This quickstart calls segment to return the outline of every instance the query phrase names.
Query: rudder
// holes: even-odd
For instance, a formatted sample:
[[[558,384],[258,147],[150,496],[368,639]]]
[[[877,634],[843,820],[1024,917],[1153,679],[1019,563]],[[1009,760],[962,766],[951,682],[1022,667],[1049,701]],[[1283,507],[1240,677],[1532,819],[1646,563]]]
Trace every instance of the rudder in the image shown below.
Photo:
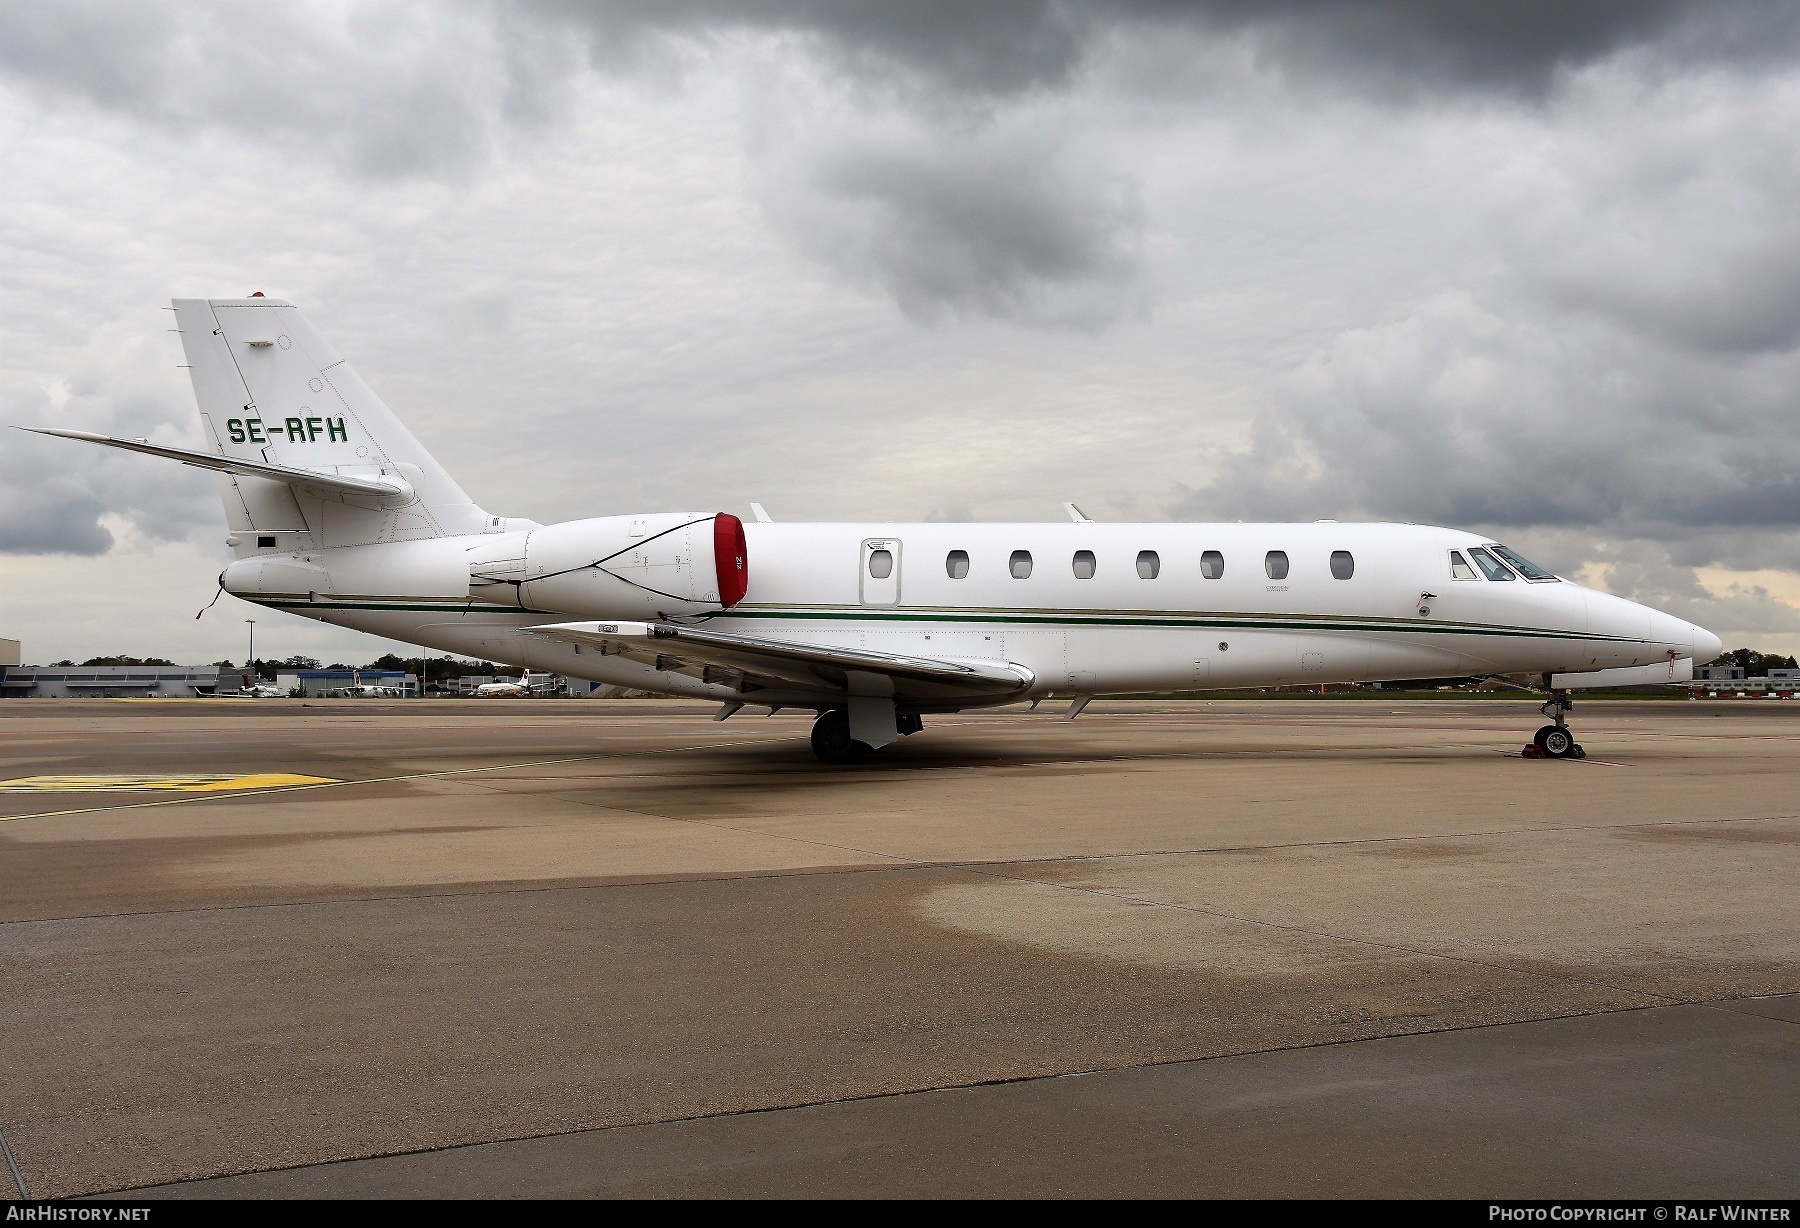
[[[221,492],[233,531],[282,535],[281,548],[340,546],[490,532],[500,527],[459,486],[370,388],[288,301],[265,298],[173,301],[202,420],[213,449],[228,457],[350,476],[397,475],[412,485],[417,497],[403,507],[383,507],[352,495],[322,498],[261,477],[221,476]]]

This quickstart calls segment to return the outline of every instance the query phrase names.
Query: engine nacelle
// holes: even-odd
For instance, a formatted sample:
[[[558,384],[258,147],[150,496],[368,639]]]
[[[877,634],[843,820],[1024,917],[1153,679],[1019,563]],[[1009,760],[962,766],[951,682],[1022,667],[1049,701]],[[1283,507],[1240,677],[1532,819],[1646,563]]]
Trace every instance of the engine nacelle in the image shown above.
[[[341,547],[276,555],[253,555],[234,560],[220,575],[220,586],[227,592],[254,600],[261,597],[356,599],[360,597],[391,598],[455,599],[464,595],[467,584],[467,548],[460,537]]]
[[[476,548],[468,557],[469,596],[480,600],[578,616],[604,618],[652,618],[668,614],[712,612],[738,603],[748,586],[747,557],[741,520],[728,513],[668,513],[597,518],[562,523],[499,537]]]

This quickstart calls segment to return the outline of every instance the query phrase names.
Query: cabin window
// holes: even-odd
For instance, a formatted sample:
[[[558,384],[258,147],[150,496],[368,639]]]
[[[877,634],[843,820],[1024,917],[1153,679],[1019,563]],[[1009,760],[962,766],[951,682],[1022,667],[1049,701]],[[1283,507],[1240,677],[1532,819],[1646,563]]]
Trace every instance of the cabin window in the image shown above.
[[[1477,547],[1470,549],[1469,554],[1489,581],[1510,581],[1516,578],[1514,574],[1485,549]]]
[[[1456,580],[1476,580],[1480,578],[1464,557],[1460,551],[1452,550],[1450,554],[1450,566],[1452,578]]]
[[[1265,557],[1265,571],[1268,577],[1273,580],[1281,580],[1287,578],[1289,571],[1289,562],[1288,557],[1284,551],[1274,550],[1268,552]]]
[[[1138,553],[1136,561],[1137,573],[1141,579],[1155,579],[1160,572],[1160,560],[1156,551],[1145,550]]]
[[[1555,582],[1557,577],[1541,567],[1525,559],[1516,552],[1502,545],[1495,544],[1487,547],[1531,582]]]
[[[970,566],[970,559],[968,553],[962,550],[953,550],[948,553],[946,560],[946,570],[949,578],[959,580],[967,577]]]
[[[1216,550],[1203,551],[1200,561],[1200,570],[1204,579],[1214,580],[1222,578],[1224,571],[1224,562],[1222,553]]]
[[[878,549],[870,552],[868,563],[868,570],[870,577],[877,579],[887,579],[892,575],[894,562],[892,552],[885,549]]]
[[[1017,550],[1011,553],[1009,564],[1009,570],[1012,577],[1016,579],[1025,579],[1031,575],[1033,559],[1029,551]]]
[[[259,536],[257,543],[258,549],[264,549],[275,548],[278,540],[273,536]]]
[[[1352,554],[1347,551],[1339,550],[1331,552],[1330,561],[1330,567],[1333,577],[1340,580],[1347,580],[1353,577],[1354,571],[1354,560]]]
[[[1082,550],[1074,553],[1072,561],[1072,568],[1074,576],[1079,579],[1092,579],[1096,572],[1096,558],[1092,551]]]

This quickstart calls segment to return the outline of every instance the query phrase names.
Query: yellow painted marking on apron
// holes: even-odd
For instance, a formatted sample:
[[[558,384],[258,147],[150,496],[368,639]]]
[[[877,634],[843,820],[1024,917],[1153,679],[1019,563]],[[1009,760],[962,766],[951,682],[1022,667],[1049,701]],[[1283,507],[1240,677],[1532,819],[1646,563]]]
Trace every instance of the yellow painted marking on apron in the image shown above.
[[[256,789],[301,785],[338,783],[332,778],[280,773],[237,774],[177,773],[125,775],[41,775],[0,781],[0,794],[47,794],[51,793],[159,791],[204,792]]]
[[[775,744],[792,740],[793,734],[773,737],[616,753],[605,753],[506,763],[384,777],[345,780],[321,779],[316,783],[306,783],[264,790],[260,793],[285,793],[327,788],[451,778],[465,775],[514,770],[533,767],[638,758],[671,753]],[[0,816],[0,822],[203,803],[218,800],[226,795],[215,793],[211,795],[122,803],[65,810]]]

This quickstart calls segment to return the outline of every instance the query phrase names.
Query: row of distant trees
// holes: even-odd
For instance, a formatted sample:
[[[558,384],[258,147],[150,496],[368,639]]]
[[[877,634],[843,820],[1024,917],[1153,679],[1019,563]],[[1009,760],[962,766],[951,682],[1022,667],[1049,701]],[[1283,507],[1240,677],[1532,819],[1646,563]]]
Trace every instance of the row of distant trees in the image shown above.
[[[273,681],[280,671],[309,670],[323,668],[338,670],[359,669],[377,671],[417,672],[420,658],[406,659],[390,653],[359,667],[339,662],[322,667],[318,659],[298,654],[284,659],[257,659],[242,666],[229,659],[212,662],[216,667],[252,669],[259,677]],[[512,667],[500,667],[491,662],[429,656],[426,660],[426,683],[469,675],[491,676],[499,672],[506,672]],[[80,666],[172,666],[173,662],[160,658],[118,655],[92,658],[82,662]],[[76,663],[70,659],[52,663],[57,667],[75,667]]]
[[[1767,654],[1748,649],[1737,649],[1721,655],[1715,663],[1722,665],[1735,665],[1745,670],[1746,677],[1766,677],[1771,668],[1798,668],[1795,657],[1776,654]]]
[[[376,671],[419,672],[420,658],[403,658],[391,653],[359,666],[338,662],[324,665],[317,659],[301,655],[292,656],[282,660],[257,660],[251,663],[260,677],[273,680],[279,671],[309,670],[322,668],[334,670],[358,669]],[[493,662],[441,657],[426,657],[424,681],[426,685],[467,675],[491,676],[508,668],[496,666]],[[213,663],[225,667],[234,666],[234,662],[227,660]]]

